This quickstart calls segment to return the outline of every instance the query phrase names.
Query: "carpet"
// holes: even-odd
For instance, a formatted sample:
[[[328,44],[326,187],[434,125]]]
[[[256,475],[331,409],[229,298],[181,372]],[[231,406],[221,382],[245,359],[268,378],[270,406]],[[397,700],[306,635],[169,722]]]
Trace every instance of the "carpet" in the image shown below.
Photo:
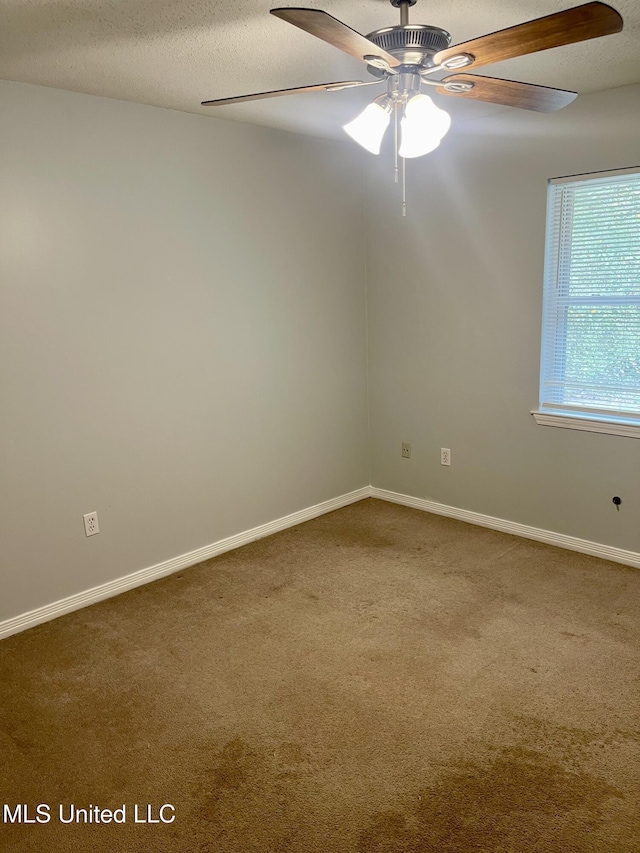
[[[0,850],[34,853],[521,853],[639,853],[640,849],[640,625],[640,574],[631,568],[392,504],[367,499],[0,642]]]

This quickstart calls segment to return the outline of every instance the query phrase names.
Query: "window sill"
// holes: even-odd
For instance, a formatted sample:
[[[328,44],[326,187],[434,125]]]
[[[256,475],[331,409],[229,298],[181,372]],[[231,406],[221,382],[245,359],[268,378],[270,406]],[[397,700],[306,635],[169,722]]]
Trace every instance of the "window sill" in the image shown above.
[[[613,421],[588,417],[535,411],[531,411],[537,424],[541,425],[608,434],[636,438],[640,438],[640,423]]]

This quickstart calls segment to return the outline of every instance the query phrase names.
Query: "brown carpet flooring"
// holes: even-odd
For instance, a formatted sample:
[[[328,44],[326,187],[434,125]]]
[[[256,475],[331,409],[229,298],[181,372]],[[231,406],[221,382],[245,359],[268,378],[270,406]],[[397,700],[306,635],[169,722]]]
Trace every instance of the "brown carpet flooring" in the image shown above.
[[[343,509],[159,581],[0,642],[0,785],[2,804],[25,803],[31,820],[39,803],[51,806],[49,824],[0,823],[1,851],[39,853],[449,853],[636,853],[640,850],[639,647],[640,573],[622,566],[372,499]],[[119,809],[124,803],[126,823],[60,823],[58,809]],[[175,806],[174,823],[134,823],[134,805],[140,817],[166,803]]]

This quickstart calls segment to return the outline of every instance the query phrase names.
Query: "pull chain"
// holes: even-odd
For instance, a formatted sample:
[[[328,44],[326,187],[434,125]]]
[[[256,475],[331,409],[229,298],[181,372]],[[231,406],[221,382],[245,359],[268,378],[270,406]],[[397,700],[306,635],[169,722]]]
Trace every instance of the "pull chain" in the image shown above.
[[[406,159],[402,157],[402,216],[406,217],[407,213],[406,202]]]
[[[397,183],[399,179],[398,164],[398,104],[397,101],[394,105],[394,141],[395,163],[395,182]]]
[[[409,23],[409,8],[411,4],[410,0],[401,0],[398,4],[400,11],[400,27],[408,27]],[[406,206],[406,160],[403,156],[402,161],[402,216],[406,217],[407,213]],[[396,102],[395,115],[395,180],[398,181],[398,105]]]

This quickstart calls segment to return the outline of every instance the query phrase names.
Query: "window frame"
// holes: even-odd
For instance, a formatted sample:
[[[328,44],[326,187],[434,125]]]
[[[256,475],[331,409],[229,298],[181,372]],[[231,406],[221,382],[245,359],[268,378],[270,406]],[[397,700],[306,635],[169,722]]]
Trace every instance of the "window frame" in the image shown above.
[[[558,312],[554,293],[561,288],[560,277],[565,268],[560,259],[571,245],[565,238],[573,223],[573,207],[568,215],[564,210],[558,211],[555,195],[555,187],[571,183],[594,182],[631,174],[637,175],[640,182],[640,165],[621,169],[593,172],[550,179],[548,183],[545,243],[544,292],[542,318],[542,335],[540,363],[539,407],[531,412],[537,424],[579,430],[640,438],[640,411],[629,416],[610,413],[606,409],[584,408],[575,403],[545,403],[546,392],[547,366],[550,361],[557,363],[560,347],[566,348],[566,323],[564,325],[565,333],[558,339]],[[637,303],[639,297],[630,297],[628,304]],[[560,223],[556,224],[556,218],[560,216]]]

